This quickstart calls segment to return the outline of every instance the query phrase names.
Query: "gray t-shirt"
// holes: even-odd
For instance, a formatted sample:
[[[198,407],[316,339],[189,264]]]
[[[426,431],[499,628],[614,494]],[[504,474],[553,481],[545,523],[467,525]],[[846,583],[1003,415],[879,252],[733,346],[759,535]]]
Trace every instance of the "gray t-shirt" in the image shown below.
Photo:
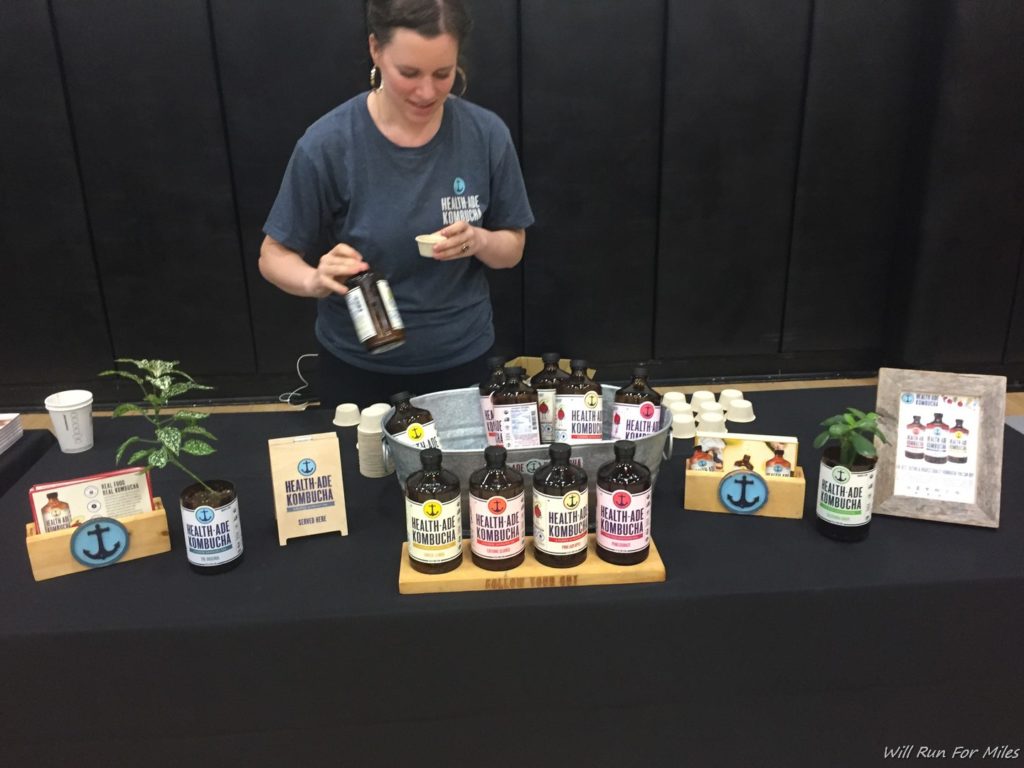
[[[344,297],[333,295],[319,301],[316,334],[321,343],[343,361],[368,370],[386,373],[422,373],[457,366],[485,353],[494,342],[491,303],[483,264],[474,257],[443,262],[419,256],[414,236],[434,232],[459,219],[493,230],[527,228],[534,220],[526,195],[518,158],[507,127],[494,113],[453,96],[446,101],[440,130],[425,146],[411,148],[399,147],[387,139],[372,122],[365,92],[344,103],[314,123],[297,143],[263,232],[315,264],[321,255],[340,242],[355,248],[375,272],[388,279],[406,330],[406,344],[371,357],[356,336]]]

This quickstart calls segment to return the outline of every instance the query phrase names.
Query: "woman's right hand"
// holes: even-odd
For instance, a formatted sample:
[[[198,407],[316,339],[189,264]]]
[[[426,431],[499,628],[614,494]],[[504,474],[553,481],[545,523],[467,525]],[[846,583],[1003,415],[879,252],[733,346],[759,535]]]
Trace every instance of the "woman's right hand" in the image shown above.
[[[308,287],[309,295],[319,298],[323,298],[333,293],[342,295],[348,292],[344,284],[347,279],[368,269],[369,265],[363,260],[361,254],[350,246],[343,243],[339,243],[321,257],[315,269],[310,275]]]

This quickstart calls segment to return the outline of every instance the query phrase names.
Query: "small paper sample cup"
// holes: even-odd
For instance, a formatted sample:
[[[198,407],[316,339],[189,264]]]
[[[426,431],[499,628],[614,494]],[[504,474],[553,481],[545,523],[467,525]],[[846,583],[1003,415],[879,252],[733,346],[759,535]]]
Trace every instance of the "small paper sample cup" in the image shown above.
[[[754,421],[755,417],[752,404],[749,400],[741,399],[732,400],[730,407],[726,413],[726,420],[738,423],[746,423]]]
[[[705,400],[700,403],[700,411],[698,415],[698,419],[702,417],[706,413],[715,413],[724,414],[724,407],[718,402],[714,400]]]
[[[690,402],[692,411],[696,414],[700,414],[701,410],[700,404],[703,402],[715,400],[715,396],[712,392],[705,390],[699,390],[692,393]]]
[[[662,406],[669,407],[676,403],[681,403],[685,406],[688,405],[685,394],[681,392],[673,391],[662,394]]]
[[[360,411],[358,405],[354,403],[343,403],[337,406],[334,419],[333,424],[340,427],[346,427],[355,426],[360,423]]]
[[[724,411],[728,411],[733,400],[743,399],[743,394],[741,390],[729,388],[730,389],[723,389],[719,395],[718,402],[722,407]]]
[[[695,421],[692,413],[687,409],[685,410],[673,410],[672,431],[673,438],[692,438],[696,435],[695,428]]]
[[[92,405],[93,397],[91,392],[84,390],[68,390],[55,393],[47,397],[44,402],[51,418],[60,448],[64,453],[77,453],[86,451],[93,447]]]
[[[725,418],[721,413],[710,411],[705,411],[698,416],[699,422],[699,427],[702,432],[726,432]]]
[[[418,247],[419,253],[421,256],[430,258],[434,256],[433,247],[435,244],[443,242],[448,238],[437,234],[424,234],[415,237]]]

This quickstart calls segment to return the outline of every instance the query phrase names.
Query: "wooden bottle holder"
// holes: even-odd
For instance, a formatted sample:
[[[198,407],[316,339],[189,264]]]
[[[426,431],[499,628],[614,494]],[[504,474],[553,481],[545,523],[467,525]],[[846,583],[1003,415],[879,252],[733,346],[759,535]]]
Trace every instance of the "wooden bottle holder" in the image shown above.
[[[806,485],[802,468],[796,467],[792,477],[763,477],[768,487],[768,498],[764,506],[748,516],[754,516],[799,519],[803,517],[804,500]],[[719,487],[721,482],[728,473],[699,471],[687,469],[683,505],[685,509],[730,514],[742,514],[727,509],[719,499]]]
[[[70,528],[48,533],[37,534],[34,522],[26,525],[26,544],[34,579],[38,581],[94,569],[77,561],[71,554],[71,539],[77,528]],[[135,515],[116,518],[128,531],[129,537],[127,550],[113,565],[148,556],[170,551],[171,547],[166,512],[160,498],[155,497],[153,511]]]

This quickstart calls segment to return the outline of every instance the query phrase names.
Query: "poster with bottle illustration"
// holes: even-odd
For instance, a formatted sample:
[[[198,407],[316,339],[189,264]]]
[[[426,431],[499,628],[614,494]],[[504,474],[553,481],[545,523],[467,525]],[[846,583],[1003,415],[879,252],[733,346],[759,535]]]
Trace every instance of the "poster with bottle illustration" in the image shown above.
[[[150,477],[144,468],[131,467],[106,473],[68,480],[34,485],[29,490],[29,498],[36,526],[37,533],[49,533],[76,526],[94,517],[122,517],[153,511],[153,499]]]
[[[975,503],[977,475],[976,447],[980,420],[980,397],[914,392],[900,392],[894,488],[894,495],[971,504]]]

